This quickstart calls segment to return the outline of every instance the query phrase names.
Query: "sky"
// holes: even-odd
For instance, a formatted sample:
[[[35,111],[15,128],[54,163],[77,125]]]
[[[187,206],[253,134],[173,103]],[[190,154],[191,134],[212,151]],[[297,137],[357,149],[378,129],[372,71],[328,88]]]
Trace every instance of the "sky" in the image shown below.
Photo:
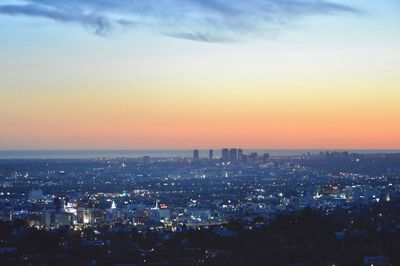
[[[149,149],[212,148],[229,147],[285,149],[400,149],[400,1],[396,0],[229,0],[24,0],[1,0],[0,5],[0,150],[55,149]]]

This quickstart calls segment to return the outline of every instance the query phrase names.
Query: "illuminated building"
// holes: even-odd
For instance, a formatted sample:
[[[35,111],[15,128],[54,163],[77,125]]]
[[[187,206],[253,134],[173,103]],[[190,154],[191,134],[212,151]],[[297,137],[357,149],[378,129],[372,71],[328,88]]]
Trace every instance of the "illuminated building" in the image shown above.
[[[122,215],[121,215],[120,211],[118,211],[117,207],[115,202],[113,200],[111,207],[111,208],[106,210],[106,222],[109,223],[113,223],[119,221]]]
[[[88,209],[84,209],[86,210],[83,210],[83,222],[84,224],[88,224],[92,223],[92,211]]]

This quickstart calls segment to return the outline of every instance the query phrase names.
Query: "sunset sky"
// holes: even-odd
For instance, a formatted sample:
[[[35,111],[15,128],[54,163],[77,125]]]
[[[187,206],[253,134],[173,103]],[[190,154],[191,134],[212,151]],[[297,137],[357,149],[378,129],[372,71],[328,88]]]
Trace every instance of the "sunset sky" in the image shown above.
[[[151,149],[224,147],[302,149],[400,149],[400,1],[396,0],[245,0],[57,0],[1,0],[0,5],[0,150],[27,149]]]

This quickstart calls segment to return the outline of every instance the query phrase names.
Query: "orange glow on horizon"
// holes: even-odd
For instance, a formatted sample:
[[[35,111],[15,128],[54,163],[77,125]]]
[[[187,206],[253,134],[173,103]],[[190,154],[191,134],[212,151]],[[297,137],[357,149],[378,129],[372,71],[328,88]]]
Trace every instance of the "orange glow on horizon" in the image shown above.
[[[318,149],[400,149],[400,79],[394,74],[387,74],[372,78],[353,74],[334,76],[324,76],[309,74],[299,76],[295,74],[272,78],[266,78],[257,73],[252,77],[236,80],[231,78],[235,72],[228,72],[218,79],[212,74],[203,78],[185,76],[172,81],[170,77],[125,84],[114,84],[109,81],[103,83],[102,76],[96,77],[91,86],[83,87],[80,82],[59,85],[52,83],[42,87],[36,84],[34,89],[25,87],[3,93],[0,102],[0,149],[159,149],[200,148],[232,146],[247,148]]]

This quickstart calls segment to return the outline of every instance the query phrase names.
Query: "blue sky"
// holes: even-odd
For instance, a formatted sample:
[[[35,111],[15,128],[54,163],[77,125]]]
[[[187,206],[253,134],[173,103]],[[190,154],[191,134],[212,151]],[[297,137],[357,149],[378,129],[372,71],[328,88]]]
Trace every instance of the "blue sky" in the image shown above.
[[[373,147],[399,147],[398,138],[400,127],[392,125],[400,120],[400,108],[396,102],[400,95],[400,2],[395,0],[334,0],[330,1],[308,0],[203,1],[187,0],[98,0],[94,1],[72,0],[6,0],[0,2],[0,94],[0,148],[27,148],[47,147],[79,148],[89,139],[87,148],[99,147],[124,148],[159,146],[189,147],[194,145],[237,146],[240,141],[255,139],[247,145],[255,147],[321,147],[322,143],[334,147]],[[232,143],[220,143],[228,130],[234,131],[232,120],[237,119],[252,130],[232,137]],[[194,139],[182,138],[181,144],[163,123],[169,119],[167,115],[174,116],[176,132]],[[304,139],[290,133],[296,131],[300,121],[304,122]],[[215,122],[216,134],[202,130]],[[153,137],[153,143],[138,140],[146,134]],[[108,132],[109,127],[101,123],[113,125],[116,131],[125,133]],[[319,144],[313,143],[314,132],[318,132]],[[158,141],[154,131],[166,136]],[[33,133],[29,138],[22,133],[28,130]],[[387,134],[378,138],[378,130]],[[220,110],[221,115],[215,114],[214,109]],[[136,136],[136,143],[128,136]],[[282,131],[288,132],[284,140]],[[359,135],[370,132],[364,138]],[[345,132],[346,127],[354,129]]]
[[[42,18],[62,23],[79,25],[98,35],[109,35],[115,30],[122,27],[139,28],[144,27],[159,33],[180,38],[209,42],[230,41],[236,40],[243,36],[250,35],[259,35],[264,32],[281,30],[281,28],[290,27],[291,23],[303,17],[322,14],[327,15],[333,15],[343,13],[361,13],[360,9],[352,5],[336,3],[324,0],[257,0],[249,1],[233,0],[229,1],[215,0],[139,0],[132,1],[122,0],[117,1],[103,0],[84,1],[80,0],[61,0],[57,1],[41,0],[15,0],[0,5],[0,14],[12,16],[27,16],[33,18]]]

